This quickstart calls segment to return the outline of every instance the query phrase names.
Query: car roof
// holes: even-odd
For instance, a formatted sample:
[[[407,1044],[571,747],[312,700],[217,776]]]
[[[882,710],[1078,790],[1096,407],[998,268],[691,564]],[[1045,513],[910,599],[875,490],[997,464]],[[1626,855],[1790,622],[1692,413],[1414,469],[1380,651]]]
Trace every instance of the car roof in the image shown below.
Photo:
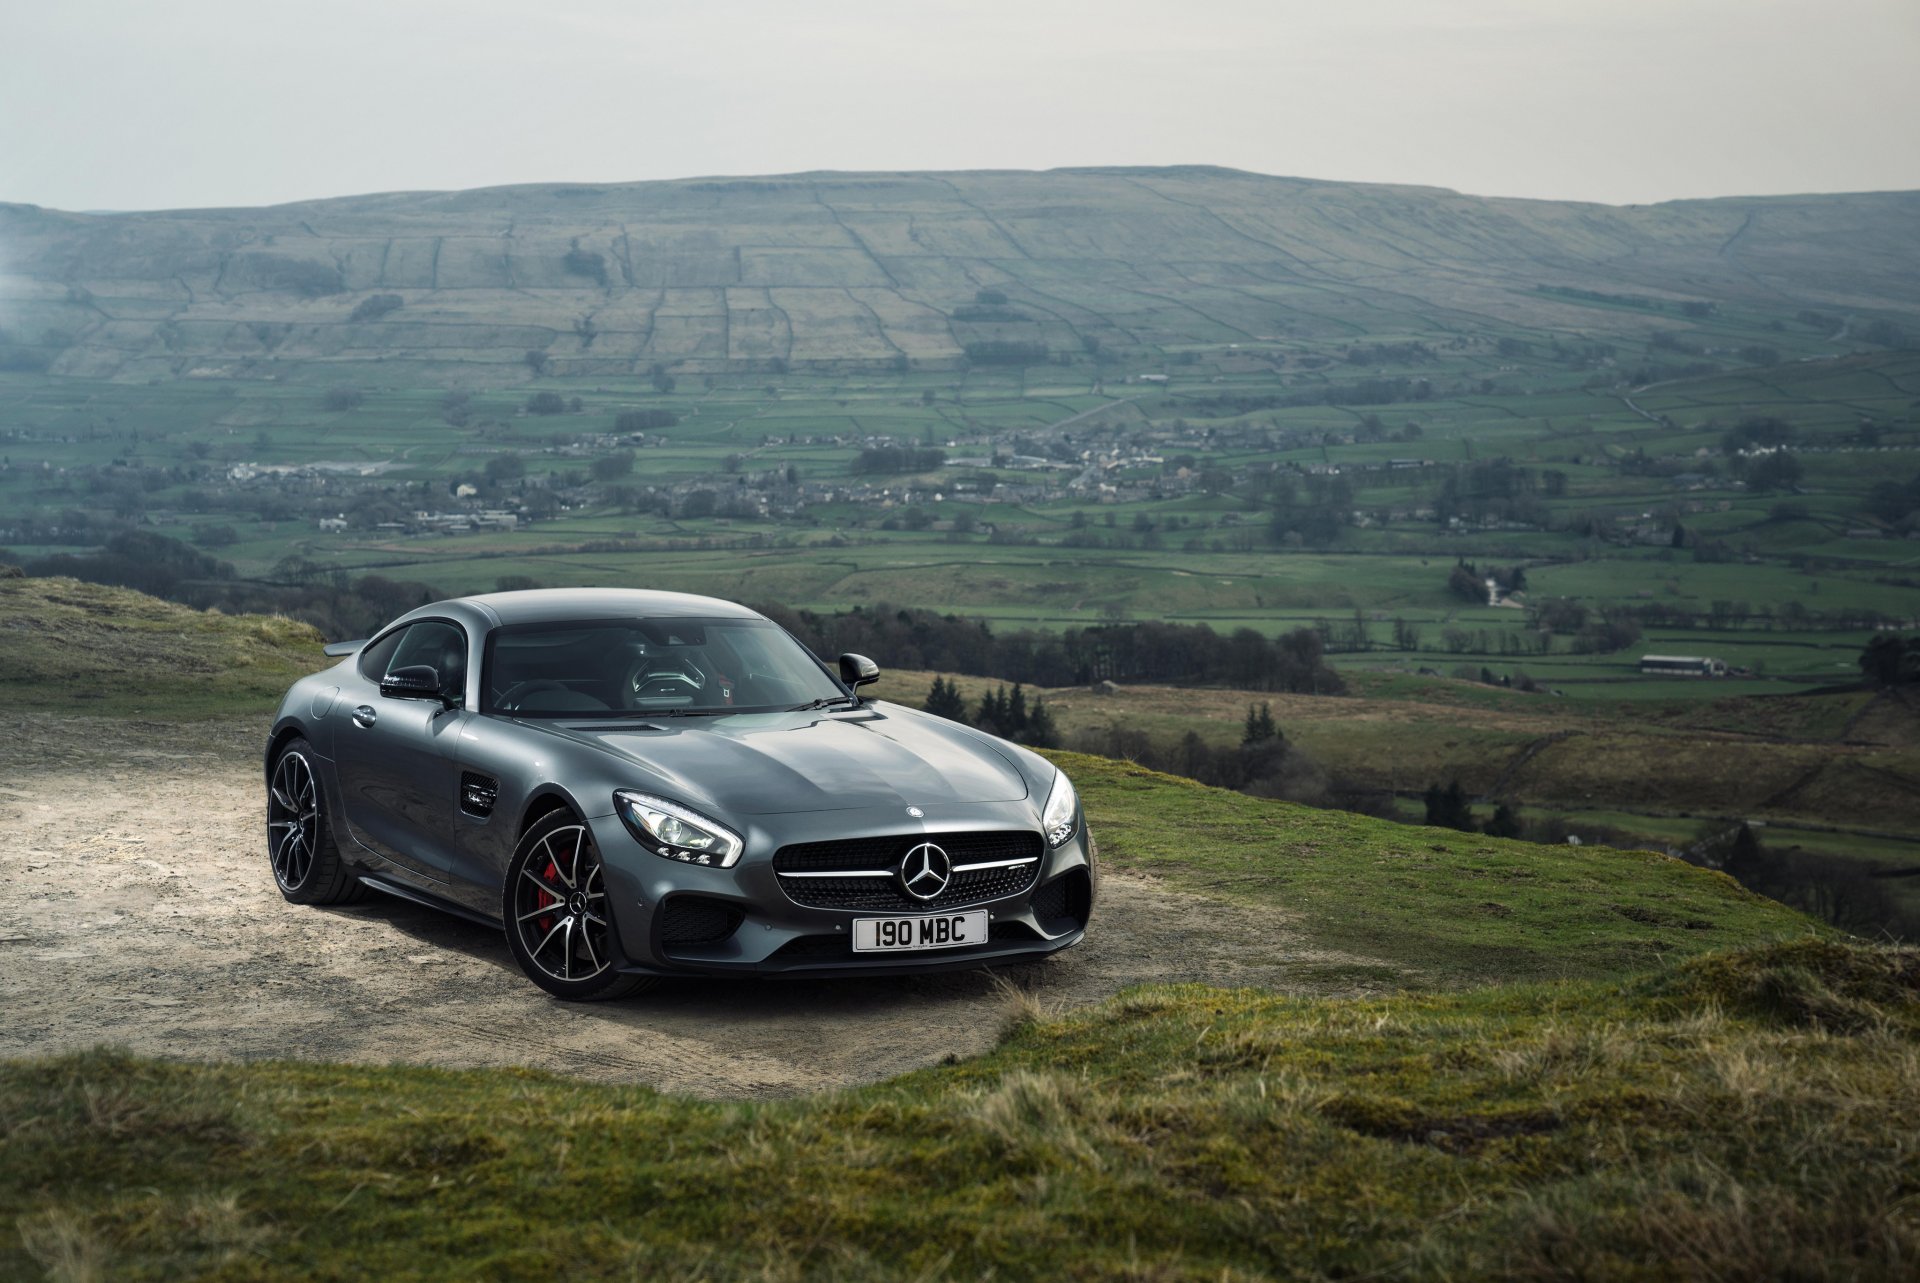
[[[536,589],[480,594],[458,600],[491,615],[496,625],[505,625],[613,618],[716,617],[755,619],[764,617],[737,603],[699,595],[665,591],[613,588],[565,588],[561,589]]]

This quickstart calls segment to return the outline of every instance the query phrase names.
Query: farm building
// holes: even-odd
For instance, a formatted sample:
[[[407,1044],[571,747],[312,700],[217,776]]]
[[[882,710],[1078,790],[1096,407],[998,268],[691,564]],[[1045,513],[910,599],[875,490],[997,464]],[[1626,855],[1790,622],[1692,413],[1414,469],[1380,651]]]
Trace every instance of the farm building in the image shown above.
[[[1645,655],[1640,659],[1640,670],[1642,674],[1699,677],[1727,676],[1728,667],[1724,660],[1708,657]]]

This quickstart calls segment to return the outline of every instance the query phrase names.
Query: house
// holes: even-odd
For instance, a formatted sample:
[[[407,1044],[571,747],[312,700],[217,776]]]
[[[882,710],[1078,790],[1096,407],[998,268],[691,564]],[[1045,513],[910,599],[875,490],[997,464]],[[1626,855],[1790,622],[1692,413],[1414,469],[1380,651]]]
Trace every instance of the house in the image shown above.
[[[1722,660],[1710,657],[1666,656],[1648,654],[1641,658],[1639,667],[1642,675],[1667,675],[1693,677],[1725,677],[1728,672],[1728,665]]]

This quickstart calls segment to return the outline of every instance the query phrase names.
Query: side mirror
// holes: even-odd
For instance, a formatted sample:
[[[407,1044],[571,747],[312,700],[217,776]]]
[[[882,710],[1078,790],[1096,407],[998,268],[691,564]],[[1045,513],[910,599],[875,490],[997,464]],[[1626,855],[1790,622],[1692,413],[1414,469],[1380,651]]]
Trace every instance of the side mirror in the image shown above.
[[[858,699],[858,687],[876,681],[880,675],[880,667],[872,660],[859,654],[845,653],[840,656],[838,662],[841,681],[855,694],[856,703]]]
[[[413,665],[400,668],[386,674],[381,680],[380,693],[383,697],[403,699],[441,699],[441,683],[438,671],[431,665]]]

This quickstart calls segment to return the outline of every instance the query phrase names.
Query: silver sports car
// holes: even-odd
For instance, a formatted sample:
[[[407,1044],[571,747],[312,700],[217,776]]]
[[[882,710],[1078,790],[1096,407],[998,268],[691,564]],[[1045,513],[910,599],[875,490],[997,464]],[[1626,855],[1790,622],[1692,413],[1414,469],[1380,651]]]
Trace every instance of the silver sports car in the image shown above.
[[[865,656],[840,655],[837,674],[771,620],[731,602],[677,593],[591,589],[508,592],[437,602],[403,616],[370,640],[327,647],[341,662],[293,685],[278,712],[266,751],[268,856],[282,894],[297,904],[342,903],[375,889],[504,928],[514,958],[537,985],[564,999],[608,999],[663,975],[889,974],[1033,959],[1077,943],[1088,923],[1098,880],[1081,806],[1066,775],[1029,750],[927,713],[859,696],[880,670]]]

